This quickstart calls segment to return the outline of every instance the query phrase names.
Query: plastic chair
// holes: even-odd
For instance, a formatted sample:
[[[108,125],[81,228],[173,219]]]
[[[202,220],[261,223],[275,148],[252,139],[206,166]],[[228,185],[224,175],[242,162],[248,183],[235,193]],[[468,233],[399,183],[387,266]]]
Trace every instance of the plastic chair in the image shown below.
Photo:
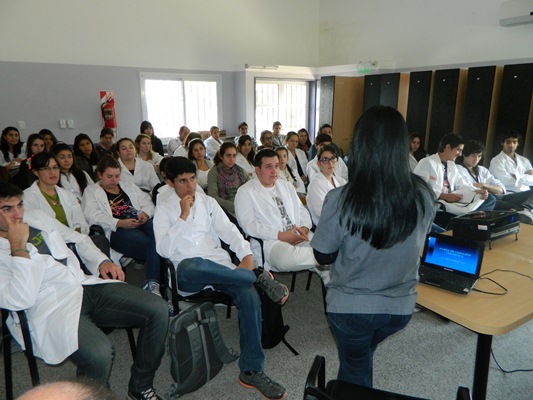
[[[171,293],[171,298],[176,316],[180,311],[179,301],[191,303],[199,303],[210,302],[216,304],[225,304],[227,308],[226,314],[226,318],[231,318],[231,308],[233,304],[233,299],[228,295],[224,293],[210,289],[206,289],[189,296],[183,296],[179,294],[177,287],[177,280],[176,269],[173,263],[169,259],[161,258],[161,274],[160,283],[161,292],[168,301],[167,288]]]
[[[336,380],[332,380],[325,384],[325,357],[317,355],[313,363],[306,380],[304,392],[304,400],[355,400],[359,399],[364,400],[427,400],[422,398],[405,395],[362,386]],[[471,400],[469,389],[464,387],[459,387],[457,394],[456,400]]]

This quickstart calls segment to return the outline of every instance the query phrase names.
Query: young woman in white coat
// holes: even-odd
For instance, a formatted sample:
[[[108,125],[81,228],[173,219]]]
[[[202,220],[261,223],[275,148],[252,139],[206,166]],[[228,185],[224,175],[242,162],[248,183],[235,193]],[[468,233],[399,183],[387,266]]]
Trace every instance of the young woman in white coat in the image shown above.
[[[196,173],[196,177],[197,185],[201,187],[204,191],[207,190],[208,182],[208,174],[210,170],[214,165],[211,160],[206,159],[206,148],[204,142],[200,139],[194,139],[189,142],[188,148],[188,158],[196,164],[197,168]]]
[[[249,177],[252,178],[255,172],[255,168],[253,165],[253,159],[255,155],[255,151],[253,145],[252,138],[248,135],[243,135],[238,137],[237,143],[237,147],[236,164],[245,170]]]
[[[60,186],[74,194],[80,204],[84,192],[87,186],[94,185],[94,182],[89,174],[78,167],[76,158],[70,146],[64,143],[59,143],[52,147],[52,152],[55,156],[60,168]]]
[[[160,258],[155,249],[155,240],[153,232],[152,218],[154,211],[154,206],[148,194],[131,182],[121,182],[121,167],[118,161],[110,157],[106,156],[99,161],[96,172],[99,178],[98,184],[86,188],[82,201],[82,208],[89,223],[102,226],[111,243],[111,247],[116,253],[112,254],[114,259],[120,259],[120,253],[127,257],[146,262],[146,280],[144,289],[159,295]]]
[[[316,161],[320,171],[320,173],[316,174],[311,181],[308,187],[307,196],[307,205],[311,215],[314,224],[317,225],[320,217],[324,200],[328,192],[333,189],[344,185],[347,182],[341,177],[335,176],[336,164],[338,160],[335,149],[331,145],[327,145],[320,148],[317,154]]]
[[[308,159],[304,151],[298,148],[299,140],[298,135],[295,131],[291,131],[286,135],[285,140],[285,146],[288,150],[289,154],[288,164],[294,172],[298,174],[301,179],[306,185],[309,183],[308,178],[306,174],[307,169]]]
[[[122,138],[117,143],[117,150],[121,171],[120,177],[122,182],[130,182],[135,184],[142,190],[146,192],[151,192],[155,186],[159,184],[160,181],[152,165],[146,161],[136,157],[137,155],[135,144],[130,138]]]

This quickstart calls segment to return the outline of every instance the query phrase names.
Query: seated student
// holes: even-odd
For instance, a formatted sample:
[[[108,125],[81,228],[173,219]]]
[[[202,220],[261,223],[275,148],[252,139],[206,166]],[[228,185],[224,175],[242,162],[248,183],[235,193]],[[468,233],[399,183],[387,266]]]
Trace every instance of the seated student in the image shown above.
[[[192,140],[197,139],[201,139],[201,135],[200,134],[195,132],[191,132],[191,133],[187,135],[183,142],[171,155],[175,157],[179,156],[188,158],[188,145]]]
[[[13,175],[17,172],[21,162],[23,162],[23,159],[25,151],[25,145],[20,139],[20,134],[18,128],[11,126],[7,126],[2,132],[0,140],[0,166],[5,167]]]
[[[272,131],[273,136],[272,137],[273,141],[272,143],[274,148],[280,147],[284,145],[285,144],[285,140],[284,135],[281,134],[282,130],[282,126],[281,122],[277,121],[273,122]]]
[[[298,148],[304,151],[306,155],[307,159],[308,159],[310,149],[312,145],[309,138],[309,134],[307,130],[304,128],[302,128],[298,130]]]
[[[135,184],[142,190],[146,192],[151,192],[152,190],[160,181],[152,165],[146,161],[143,160],[136,157],[135,143],[129,138],[121,138],[117,143],[117,148],[118,158],[121,169],[121,181]]]
[[[342,178],[347,181],[348,179],[348,170],[346,165],[342,158],[338,156],[338,153],[336,152],[338,158],[337,160],[336,167],[334,172],[336,177]],[[332,145],[331,138],[327,133],[321,133],[316,136],[315,141],[313,147],[318,150],[323,146]],[[316,154],[312,160],[307,164],[307,174],[310,182],[320,171]]]
[[[261,344],[261,306],[258,294],[253,285],[257,283],[276,302],[283,304],[287,300],[289,293],[287,287],[273,280],[269,273],[255,269],[249,244],[227,217],[219,205],[211,198],[196,190],[196,167],[189,159],[177,157],[168,161],[166,166],[167,182],[172,188],[171,194],[158,201],[154,221],[157,249],[160,255],[170,259],[177,267],[177,288],[185,295],[201,291],[208,285],[232,297],[238,309],[240,337],[239,382],[244,387],[258,389],[266,399],[282,399],[286,397],[286,390],[279,384],[268,378],[264,372],[264,355]],[[221,240],[227,243],[241,261],[237,267],[232,264],[229,254],[221,248]]]
[[[197,169],[197,183],[203,190],[207,190],[208,182],[208,173],[215,164],[210,160],[206,159],[206,149],[204,144],[201,139],[194,139],[189,142],[188,149],[188,158],[196,163]]]
[[[187,137],[190,133],[190,129],[186,126],[181,126],[179,132],[178,136],[179,137],[170,139],[167,144],[167,153],[172,156],[176,149],[178,149],[184,142]]]
[[[533,191],[518,192],[506,194],[506,189],[504,185],[491,174],[489,170],[478,164],[483,155],[484,149],[484,144],[476,140],[471,140],[466,143],[463,150],[463,155],[458,164],[458,171],[465,181],[481,189],[485,189],[490,193],[496,196],[497,199],[495,209],[500,210],[509,210],[513,209],[520,212],[522,222],[533,223],[529,210],[533,209]]]
[[[135,146],[138,158],[151,164],[156,172],[157,174],[159,171],[159,164],[163,158],[160,154],[153,151],[152,146],[151,140],[149,136],[143,134],[139,134],[135,140]]]
[[[97,154],[93,143],[90,137],[87,134],[81,133],[75,137],[73,149],[76,156],[77,163],[80,168],[81,169],[89,174],[92,179],[95,175],[94,174],[99,158]]]
[[[465,144],[461,136],[451,133],[442,137],[439,144],[438,153],[431,155],[420,160],[415,169],[414,173],[422,177],[430,186],[434,192],[437,200],[443,200],[449,203],[459,202],[462,198],[462,194],[452,193],[456,190],[463,188],[468,188],[480,194],[481,198],[485,200],[477,210],[488,211],[493,210],[496,202],[495,197],[489,194],[486,189],[479,189],[465,181],[457,171],[457,167],[454,161],[460,155]],[[437,217],[441,217],[438,212]],[[436,221],[438,225],[440,221]]]
[[[314,224],[318,225],[325,197],[330,190],[340,187],[346,184],[346,181],[342,178],[334,175],[338,158],[333,147],[328,145],[326,146],[322,146],[318,151],[316,159],[321,172],[314,176],[308,188],[307,197],[307,206],[310,212]]]
[[[168,325],[167,311],[164,301],[133,286],[118,281],[124,281],[124,272],[93,245],[86,235],[75,232],[39,210],[24,211],[21,198],[21,190],[12,184],[0,185],[0,307],[12,310],[27,310],[35,354],[49,364],[58,364],[69,358],[77,367],[77,375],[86,377],[107,386],[115,353],[110,338],[99,328],[112,327],[139,327],[136,358],[132,367],[128,394],[129,398],[142,400],[159,399],[153,388],[153,380],[165,350],[165,341]],[[75,243],[80,257],[93,275],[84,275],[77,258],[64,243]],[[19,324],[9,317],[7,324],[13,336],[22,346],[23,342]]]
[[[95,184],[94,182],[87,172],[83,171],[78,167],[76,159],[74,156],[73,151],[66,143],[57,143],[52,149],[52,151],[55,156],[60,168],[60,186],[74,194],[80,203],[85,189],[87,186]]]
[[[342,159],[342,155],[338,147],[333,141],[333,135],[332,126],[326,123],[322,125],[321,126],[317,134],[317,136],[323,133],[328,135],[330,138],[330,142],[329,144],[335,148],[337,156]],[[316,157],[317,150],[318,150],[316,146],[312,146],[310,149],[309,154],[309,160],[311,160],[315,157]],[[315,138],[315,144],[316,142],[316,136]]]
[[[215,199],[224,210],[232,216],[235,216],[235,207],[234,202],[236,193],[239,188],[248,181],[248,174],[240,167],[235,163],[237,151],[236,146],[231,142],[225,142],[220,148],[215,157],[214,161],[215,165],[208,173],[208,187],[207,194]]]
[[[99,158],[106,156],[114,156],[114,152],[116,151],[114,144],[114,131],[110,128],[104,127],[100,133],[100,142],[95,145],[95,150]]]
[[[53,153],[43,152],[34,156],[31,162],[31,172],[37,179],[32,185],[24,191],[24,201],[26,209],[30,210],[34,209],[38,209],[42,211],[50,217],[56,219],[66,226],[80,233],[88,235],[90,229],[77,197],[71,192],[59,186],[60,178],[60,169],[58,162]],[[95,245],[106,255],[110,257],[110,245],[108,239],[101,235],[89,236]]]
[[[50,152],[53,147],[58,143],[58,141],[56,137],[51,130],[44,128],[39,131],[39,135],[40,135],[44,138],[45,144],[45,151]]]
[[[220,132],[218,126],[212,126],[210,129],[210,136],[203,142],[206,148],[206,152],[209,159],[214,160],[216,154],[220,147],[224,142],[224,141],[220,139]]]
[[[257,150],[268,149],[274,149],[273,144],[273,135],[271,131],[267,130],[263,130],[261,133],[260,137],[261,145],[257,147]]]
[[[238,136],[235,137],[234,140],[235,145],[239,145],[238,144],[240,137],[245,136],[249,136],[254,150],[258,146],[255,140],[252,136],[248,134],[248,124],[245,122],[243,122],[238,125]]]
[[[308,163],[306,155],[304,151],[298,148],[298,135],[295,131],[290,131],[285,137],[285,146],[288,150],[288,164],[291,168],[291,170],[299,175],[304,184],[308,184],[309,182],[307,175],[307,165]]]
[[[82,208],[86,218],[90,225],[100,225],[104,230],[114,252],[114,259],[120,260],[120,253],[127,257],[146,262],[146,280],[143,288],[155,294],[160,295],[159,289],[160,269],[160,258],[155,249],[155,241],[153,233],[153,222],[151,218],[154,211],[154,206],[148,194],[144,192],[131,182],[121,182],[121,168],[118,161],[110,157],[105,157],[98,163],[97,173],[100,180],[97,184],[87,187],[82,200]]]
[[[316,269],[318,264],[313,255],[313,251],[309,244],[311,236],[310,229],[312,225],[309,213],[298,197],[297,193],[289,182],[278,178],[279,172],[279,155],[273,150],[266,149],[258,152],[255,157],[256,178],[249,181],[238,190],[235,200],[235,209],[238,222],[246,235],[262,239],[264,243],[265,269],[280,272],[298,271],[310,269],[318,273],[326,283],[329,276],[329,271]],[[262,263],[262,253],[257,241],[252,240],[252,248],[257,264]]]
[[[279,178],[283,179],[289,182],[296,190],[301,200],[305,200],[306,194],[306,190],[305,185],[298,174],[293,172],[292,168],[288,165],[289,155],[289,150],[285,147],[279,147],[275,150],[278,155],[279,159]]]
[[[35,155],[44,151],[45,149],[45,143],[44,139],[40,134],[34,133],[29,136],[27,141],[26,152],[26,158],[21,164],[18,171],[13,178],[13,183],[15,184],[23,190],[31,186],[33,182],[37,179],[30,169],[31,162],[31,158]]]
[[[237,149],[236,164],[245,170],[249,177],[252,178],[255,171],[253,164],[253,160],[255,153],[253,141],[250,136],[245,134],[238,137],[237,144],[236,142]]]
[[[500,143],[502,147],[502,151],[491,160],[489,170],[496,178],[504,184],[507,191],[513,193],[530,191],[533,184],[533,167],[528,159],[516,153],[521,136],[516,130],[511,130],[500,136]]]
[[[157,153],[162,156],[164,156],[164,150],[163,145],[161,139],[160,139],[155,135],[153,125],[148,121],[143,121],[140,126],[140,134],[144,134],[150,137],[152,142],[152,149]]]

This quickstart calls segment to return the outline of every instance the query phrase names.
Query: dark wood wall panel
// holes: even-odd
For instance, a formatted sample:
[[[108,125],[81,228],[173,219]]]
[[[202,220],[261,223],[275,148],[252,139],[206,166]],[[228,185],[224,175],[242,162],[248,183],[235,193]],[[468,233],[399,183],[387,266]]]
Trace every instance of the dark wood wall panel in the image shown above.
[[[327,77],[322,77],[320,83],[320,101],[319,122],[319,126],[325,123],[332,124],[333,118],[334,97],[335,81],[335,76],[329,76]],[[310,132],[310,135],[314,136],[314,132]]]
[[[527,64],[508,65],[504,67],[496,126],[496,134],[494,140],[494,148],[493,153],[498,154],[501,148],[499,137],[502,133],[510,129],[514,129],[518,130],[520,134],[525,135],[526,133],[531,105],[533,86],[533,63]],[[524,150],[519,148],[519,152]]]
[[[442,136],[453,131],[454,122],[460,69],[435,70],[433,97],[432,101],[428,145],[428,152],[431,154],[436,152],[438,148],[438,144]]]
[[[372,107],[380,104],[381,88],[381,75],[365,75],[364,94],[364,111]]]
[[[385,74],[381,75],[381,79],[380,96],[379,104],[392,107],[397,109],[398,105],[399,88],[400,80],[400,73],[393,73],[389,74]]]
[[[410,133],[417,132],[423,137],[425,137],[426,133],[428,117],[430,93],[432,76],[432,71],[421,71],[419,72],[414,72],[410,74],[406,122]]]
[[[485,143],[487,137],[494,85],[495,76],[496,70],[496,66],[469,68],[466,86],[466,92],[464,105],[462,126],[459,132],[466,140],[474,139]]]

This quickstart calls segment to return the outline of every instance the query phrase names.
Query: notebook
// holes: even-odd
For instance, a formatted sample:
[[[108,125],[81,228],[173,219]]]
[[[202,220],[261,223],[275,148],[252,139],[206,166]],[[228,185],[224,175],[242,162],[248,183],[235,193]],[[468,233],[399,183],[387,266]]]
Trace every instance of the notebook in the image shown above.
[[[419,282],[439,287],[454,292],[462,294],[467,294],[473,288],[479,277],[485,247],[485,243],[476,241],[470,239],[438,234],[429,234],[426,238],[424,249],[419,270]]]

